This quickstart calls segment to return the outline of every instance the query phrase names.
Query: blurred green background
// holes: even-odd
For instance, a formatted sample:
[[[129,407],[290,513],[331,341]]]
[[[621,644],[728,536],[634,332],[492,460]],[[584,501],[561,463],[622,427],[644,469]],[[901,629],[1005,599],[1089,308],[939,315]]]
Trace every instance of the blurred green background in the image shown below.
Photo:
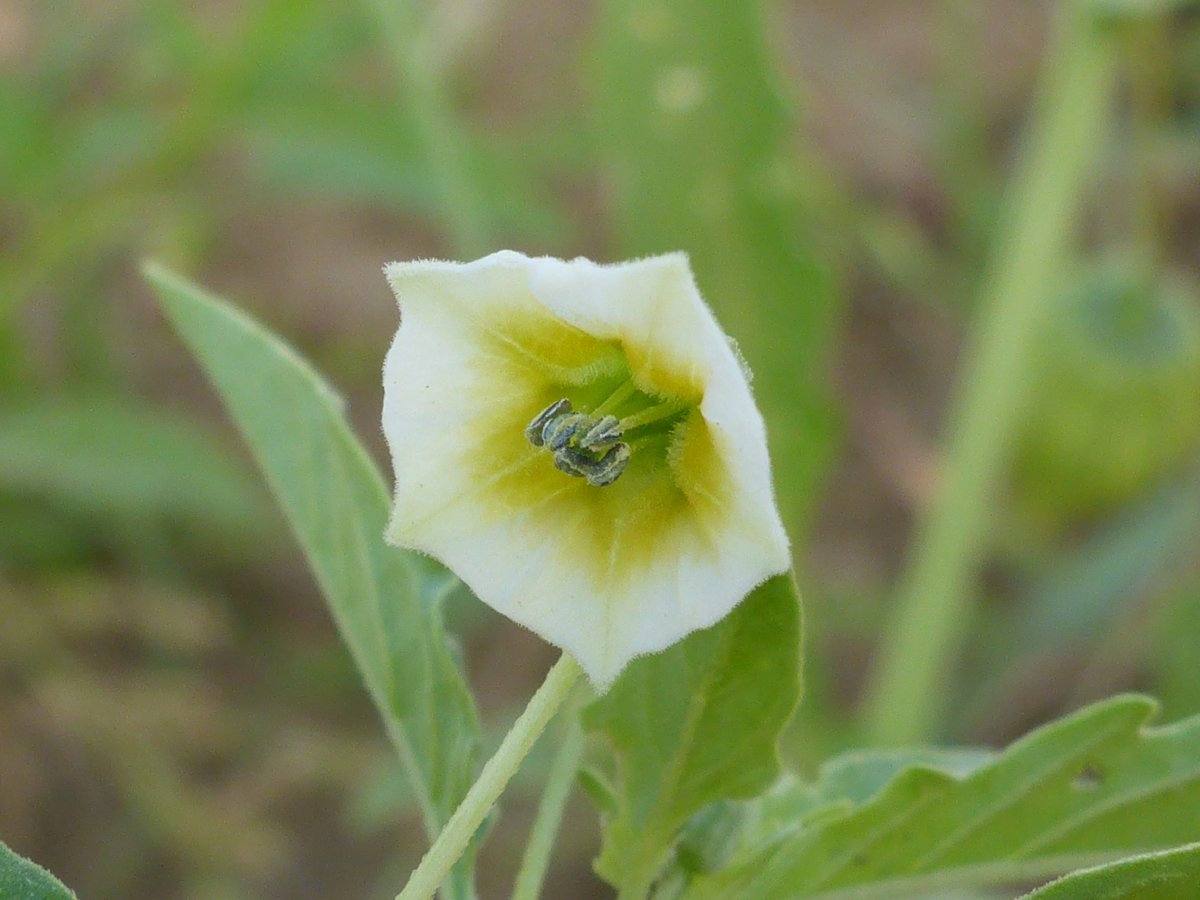
[[[392,897],[424,845],[396,763],[300,557],[210,390],[163,321],[136,267],[154,256],[234,299],[295,343],[344,392],[352,421],[382,463],[379,369],[398,316],[379,269],[389,259],[473,257],[500,248],[606,260],[686,248],[702,289],[755,372],[807,608],[808,695],[785,749],[801,773],[840,749],[897,738],[998,744],[1081,702],[1128,688],[1159,695],[1168,719],[1200,711],[1200,12],[1191,3],[1090,2],[1092,61],[1071,57],[1080,35],[1058,41],[1053,5],[1028,0],[722,3],[693,0],[369,0],[345,5],[303,0],[0,0],[0,839],[49,867],[86,898]],[[922,571],[941,569],[956,622],[939,654],[928,724],[896,729],[872,710],[872,676]],[[461,596],[450,609],[489,728],[499,733],[535,688],[554,651]],[[595,815],[576,799],[546,896],[606,896],[590,871]],[[519,781],[480,863],[483,897],[502,896],[536,799]],[[1022,266],[1019,233],[1040,223],[1065,236],[1036,267]],[[1058,75],[1095,101],[1092,117],[1038,130],[1076,95],[1053,90]],[[1016,306],[1028,299],[1013,345],[989,343],[989,310]]]

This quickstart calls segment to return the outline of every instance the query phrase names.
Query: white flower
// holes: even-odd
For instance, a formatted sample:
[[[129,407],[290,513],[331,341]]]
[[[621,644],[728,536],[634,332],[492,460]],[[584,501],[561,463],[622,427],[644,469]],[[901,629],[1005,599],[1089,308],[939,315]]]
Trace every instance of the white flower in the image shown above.
[[[790,567],[787,539],[774,504],[764,427],[737,356],[700,297],[684,255],[676,254],[616,265],[539,258],[503,251],[468,264],[428,261],[390,264],[384,271],[400,302],[402,322],[385,362],[383,424],[396,472],[395,505],[386,537],[392,543],[431,554],[450,568],[487,604],[573,655],[599,689],[605,690],[633,657],[662,649],[726,616],[759,582]]]

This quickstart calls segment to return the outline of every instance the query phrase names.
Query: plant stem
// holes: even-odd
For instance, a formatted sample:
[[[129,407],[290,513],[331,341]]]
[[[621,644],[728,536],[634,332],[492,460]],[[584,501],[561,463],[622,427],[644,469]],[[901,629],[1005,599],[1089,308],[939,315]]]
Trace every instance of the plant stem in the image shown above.
[[[549,773],[512,892],[512,900],[535,900],[539,897],[554,843],[578,768],[584,745],[584,737],[577,710],[573,704],[565,709],[562,724],[562,741]]]
[[[659,867],[642,865],[636,868],[637,875],[623,881],[618,892],[617,900],[646,900],[650,895]]]
[[[483,255],[489,248],[488,229],[465,151],[468,142],[445,91],[442,67],[431,52],[430,30],[411,0],[372,0],[389,43],[407,114],[412,117],[426,162],[430,168],[454,252],[468,259]]]
[[[423,858],[396,900],[427,900],[432,897],[463,852],[503,790],[551,718],[568,695],[581,670],[573,658],[564,653],[548,673],[545,680],[511,728],[492,758],[486,763],[478,778]]]
[[[1130,185],[1134,258],[1143,287],[1158,274],[1163,219],[1157,179],[1155,153],[1164,122],[1170,118],[1170,56],[1165,23],[1161,17],[1150,16],[1129,26],[1131,132],[1130,147]]]
[[[1092,162],[1106,130],[1115,61],[1111,38],[1082,2],[1064,2],[1057,41],[1048,61],[1030,142],[1002,226],[989,277],[984,282],[979,325],[964,358],[968,364],[951,417],[948,445],[940,488],[922,522],[899,591],[895,613],[865,705],[864,722],[870,739],[882,745],[906,744],[931,739],[939,723],[947,692],[943,681],[962,647],[971,611],[972,577],[980,560],[992,512],[990,501],[1010,454],[1030,378],[1032,346],[1044,322],[1059,265],[1063,264]]]
[[[987,125],[984,81],[979,62],[986,50],[984,37],[987,33],[987,5],[970,0],[943,0],[938,5],[937,27],[936,144],[940,175],[945,185],[952,226],[951,239],[960,257],[968,261],[973,269],[978,263],[994,204],[996,184],[988,164]]]

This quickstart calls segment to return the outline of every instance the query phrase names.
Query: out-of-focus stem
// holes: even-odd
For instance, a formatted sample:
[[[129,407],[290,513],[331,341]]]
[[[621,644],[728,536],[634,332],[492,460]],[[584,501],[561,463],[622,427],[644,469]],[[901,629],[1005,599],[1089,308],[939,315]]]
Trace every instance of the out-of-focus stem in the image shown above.
[[[490,249],[486,221],[470,171],[465,136],[446,93],[442,69],[429,43],[429,31],[411,0],[371,0],[387,37],[406,111],[415,124],[426,162],[432,172],[450,241],[456,254],[466,258],[481,256]]]
[[[956,249],[971,264],[977,265],[993,203],[995,185],[990,175],[987,150],[987,123],[985,115],[985,76],[979,64],[983,50],[988,6],[971,0],[943,0],[938,5],[936,132],[939,174],[945,187],[945,197],[951,213],[952,239]]]
[[[1154,150],[1164,123],[1170,115],[1169,56],[1164,22],[1158,17],[1151,16],[1130,25],[1130,47],[1132,135],[1130,150],[1130,187],[1135,264],[1142,270],[1138,273],[1144,279],[1151,279],[1157,270],[1160,255],[1161,205],[1162,197],[1156,184]]]
[[[939,490],[919,526],[916,541],[900,583],[896,607],[866,701],[863,720],[870,739],[886,746],[924,741],[935,735],[948,693],[946,681],[962,647],[973,604],[973,577],[982,553],[991,516],[991,498],[1008,459],[1028,385],[1032,345],[1043,324],[1058,268],[1063,264],[1096,152],[1106,134],[1116,57],[1111,33],[1079,2],[1064,3],[1055,42],[1048,59],[1032,129],[983,288],[978,324],[964,358],[965,371],[950,419],[944,469]]]

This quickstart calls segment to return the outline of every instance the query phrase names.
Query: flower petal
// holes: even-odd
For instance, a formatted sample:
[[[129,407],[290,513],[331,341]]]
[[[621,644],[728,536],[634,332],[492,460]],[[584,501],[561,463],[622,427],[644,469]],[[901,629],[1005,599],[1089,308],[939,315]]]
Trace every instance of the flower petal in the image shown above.
[[[774,505],[763,425],[740,362],[697,292],[684,256],[679,254],[612,266],[527,257],[505,251],[470,264],[423,262],[389,265],[387,275],[400,301],[403,321],[385,363],[384,427],[396,472],[396,504],[387,535],[392,542],[432,554],[454,570],[484,602],[572,654],[602,690],[634,656],[659,650],[724,617],[756,585],[790,566],[787,540]],[[692,407],[653,450],[636,451],[618,481],[600,488],[556,470],[548,453],[529,443],[523,429],[542,409],[576,389],[629,376],[644,394],[685,400]]]

